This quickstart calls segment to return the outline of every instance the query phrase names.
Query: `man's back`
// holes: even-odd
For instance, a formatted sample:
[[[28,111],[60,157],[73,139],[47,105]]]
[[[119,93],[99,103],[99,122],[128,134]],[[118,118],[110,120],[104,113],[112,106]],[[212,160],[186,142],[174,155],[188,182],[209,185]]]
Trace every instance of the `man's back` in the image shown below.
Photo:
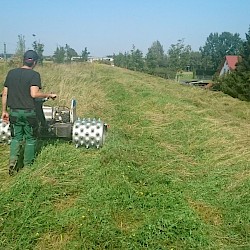
[[[33,86],[37,86],[41,89],[41,83],[40,74],[37,72],[31,69],[21,68],[15,68],[17,69],[10,70],[7,76],[4,86],[8,88],[8,106],[12,109],[33,109],[35,108],[34,103],[34,99],[31,97],[30,92],[30,87]]]

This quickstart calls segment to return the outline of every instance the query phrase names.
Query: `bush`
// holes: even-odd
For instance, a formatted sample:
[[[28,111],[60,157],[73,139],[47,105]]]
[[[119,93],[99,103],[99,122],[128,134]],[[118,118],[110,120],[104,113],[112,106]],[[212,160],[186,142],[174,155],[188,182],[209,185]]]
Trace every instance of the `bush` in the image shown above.
[[[236,71],[232,73],[225,76],[221,79],[220,88],[220,90],[229,95],[235,98],[239,98],[241,100],[246,101],[250,101],[250,72],[238,72]]]

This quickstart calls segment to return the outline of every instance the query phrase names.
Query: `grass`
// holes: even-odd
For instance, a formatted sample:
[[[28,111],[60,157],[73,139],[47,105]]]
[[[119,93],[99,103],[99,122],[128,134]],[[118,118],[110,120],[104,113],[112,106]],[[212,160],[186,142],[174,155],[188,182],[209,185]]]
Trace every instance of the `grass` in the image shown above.
[[[68,106],[72,97],[77,100],[77,114],[81,117],[101,117],[110,127],[105,145],[99,150],[76,149],[69,141],[49,141],[45,143],[32,168],[26,168],[12,178],[7,175],[8,145],[1,145],[0,193],[0,249],[250,249],[250,223],[249,202],[250,174],[249,161],[250,157],[249,134],[249,104],[222,94],[188,86],[184,86],[162,79],[140,73],[103,65],[89,64],[76,64],[74,65],[52,65],[36,69],[41,73],[45,91],[52,91],[59,94],[56,104]]]

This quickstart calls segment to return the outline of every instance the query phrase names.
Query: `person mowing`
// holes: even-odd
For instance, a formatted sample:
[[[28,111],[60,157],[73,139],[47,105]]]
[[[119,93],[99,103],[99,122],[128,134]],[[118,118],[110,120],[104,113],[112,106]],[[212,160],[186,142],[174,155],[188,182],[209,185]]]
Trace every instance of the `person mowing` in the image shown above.
[[[23,163],[24,167],[32,165],[36,152],[36,133],[38,129],[38,123],[35,106],[35,98],[50,98],[54,99],[58,96],[55,94],[47,94],[41,92],[42,85],[41,84],[41,78],[39,73],[33,70],[36,65],[39,58],[36,52],[32,50],[25,51],[23,58],[23,67],[13,69],[9,71],[6,77],[2,93],[2,115],[1,117],[4,122],[10,123],[11,137],[9,167],[9,175],[13,175],[17,170],[17,163],[20,153],[21,146],[24,144],[24,154]]]

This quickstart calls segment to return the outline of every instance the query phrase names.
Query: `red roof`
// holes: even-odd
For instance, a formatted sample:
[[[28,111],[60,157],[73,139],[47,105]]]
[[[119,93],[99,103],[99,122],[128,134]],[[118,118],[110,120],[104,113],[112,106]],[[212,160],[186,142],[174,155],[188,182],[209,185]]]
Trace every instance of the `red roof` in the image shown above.
[[[233,55],[230,55],[226,56],[226,61],[230,69],[230,70],[234,70],[236,67],[237,62],[238,64],[239,58],[240,57]]]

